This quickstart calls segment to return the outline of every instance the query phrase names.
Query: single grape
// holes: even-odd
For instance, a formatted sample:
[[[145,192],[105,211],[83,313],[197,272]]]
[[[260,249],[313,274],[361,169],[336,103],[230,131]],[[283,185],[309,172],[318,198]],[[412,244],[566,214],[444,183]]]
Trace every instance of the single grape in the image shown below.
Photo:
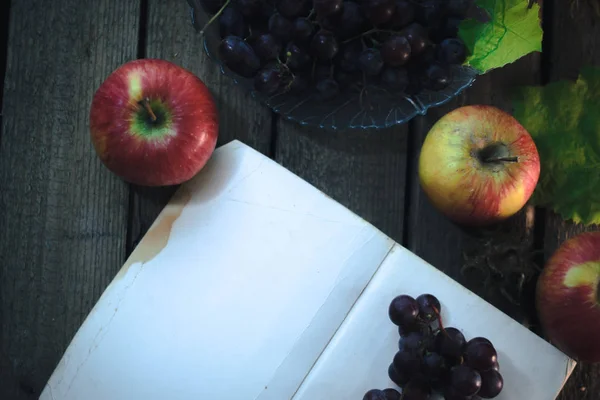
[[[472,396],[478,393],[482,385],[482,380],[481,375],[477,371],[470,367],[465,365],[460,365],[452,368],[451,373],[451,383],[457,393],[466,396]]]
[[[405,36],[408,41],[410,45],[412,54],[417,54],[423,51],[427,47],[428,43],[427,36],[427,32],[425,28],[421,25],[417,23],[412,23],[402,31],[403,36]]]
[[[470,339],[467,343],[467,345],[471,345],[477,343],[485,343],[490,345],[493,346],[492,342],[488,339],[483,337],[477,337]]]
[[[449,0],[447,6],[448,13],[453,16],[459,18],[463,20],[471,6],[474,4],[474,0]]]
[[[456,38],[449,38],[451,39],[446,39],[441,42],[438,48],[438,59],[442,62],[448,64],[461,64],[465,61],[467,52],[464,43],[460,39]]]
[[[410,324],[406,326],[402,324],[398,326],[398,331],[400,336],[405,336],[412,332],[418,332],[425,336],[431,335],[432,331],[430,326],[422,321],[416,320]],[[386,71],[390,70],[393,75],[395,75],[394,78],[399,85],[398,87],[399,89],[403,81],[408,82],[408,76],[407,71],[403,69],[389,68],[385,68],[382,74],[382,80],[387,77]]]
[[[396,325],[408,326],[414,323],[418,315],[418,305],[416,301],[413,297],[406,295],[400,295],[393,299],[389,307],[388,313],[391,321]],[[383,62],[381,60],[381,68],[383,66]],[[371,49],[369,49],[375,51],[377,50]],[[360,55],[362,57],[364,53]]]
[[[496,359],[496,361],[492,367],[491,369],[495,370],[499,372],[500,372],[500,366],[498,361]]]
[[[341,40],[347,39],[358,35],[365,30],[365,22],[366,22],[363,11],[359,5],[353,1],[345,1],[343,9],[340,14],[336,14],[325,19],[325,24],[330,27]]]
[[[223,7],[226,2],[226,0],[200,0],[200,4],[205,11],[209,14],[215,14]]]
[[[446,362],[444,358],[440,354],[434,352],[430,352],[423,356],[423,370],[427,377],[433,380],[437,380],[441,379],[447,370]]]
[[[325,17],[341,12],[343,7],[343,0],[313,0],[314,9],[317,13],[319,17]]]
[[[392,364],[389,365],[388,370],[388,375],[391,380],[399,386],[401,387],[408,383],[410,379],[410,375],[408,374],[402,374],[397,371],[392,362]]]
[[[417,332],[412,332],[405,336],[404,336],[399,339],[399,350],[403,352],[412,352],[417,354],[421,352],[426,341],[426,337]]]
[[[478,396],[487,399],[493,398],[499,395],[503,388],[503,383],[504,383],[502,375],[497,371],[492,369],[492,370],[481,372],[481,378],[482,382],[481,387],[478,393],[477,392]]]
[[[433,64],[426,69],[425,73],[425,77],[424,86],[429,89],[435,91],[443,90],[445,88],[450,84],[450,77],[448,71],[440,66],[441,65]]]
[[[334,98],[338,95],[339,91],[339,86],[337,82],[332,78],[327,78],[319,81],[316,85],[316,89],[320,96],[324,100],[330,100]]]
[[[394,0],[368,0],[363,2],[363,7],[367,18],[372,24],[376,26],[385,24],[390,21],[395,11],[396,5]]]
[[[339,45],[337,40],[331,31],[321,30],[315,34],[311,42],[311,50],[313,54],[316,57],[321,60],[330,60],[335,57],[339,50]]]
[[[241,12],[246,18],[251,19],[259,16],[262,12],[263,3],[262,0],[236,0]]]
[[[337,59],[338,64],[341,69],[347,72],[354,72],[359,70],[358,61],[360,55],[363,49],[362,41],[357,39],[343,44],[339,52]]]
[[[444,400],[471,400],[474,398],[471,396],[465,396],[459,393],[455,388],[451,386],[448,386],[443,389]]]
[[[385,395],[385,399],[388,400],[399,400],[401,399],[401,395],[396,389],[390,388],[386,388],[388,389],[384,389],[383,392]]]
[[[253,49],[263,62],[271,60],[276,60],[281,52],[281,45],[279,41],[271,34],[266,33],[260,35],[253,43]]]
[[[398,351],[395,355],[393,359],[393,364],[394,368],[399,374],[403,374],[409,376],[413,376],[418,373],[421,367],[421,360],[420,356],[411,352],[403,351]]]
[[[469,342],[465,347],[465,354],[466,364],[479,371],[484,371],[492,369],[497,361],[497,353],[492,345],[485,343],[473,343]]]
[[[294,94],[300,94],[307,90],[310,84],[310,79],[308,75],[300,74],[295,74],[288,87],[290,92]]]
[[[311,21],[306,18],[296,18],[293,23],[292,33],[292,37],[295,43],[302,44],[306,44],[310,42],[314,33],[315,29],[315,25]]]
[[[365,393],[363,400],[387,400],[386,397],[385,393],[381,390],[377,389],[372,389]]]
[[[291,37],[293,27],[292,22],[284,17],[278,13],[274,13],[270,18],[268,24],[269,32],[274,36],[283,42],[287,42]]]
[[[397,0],[396,3],[395,11],[393,15],[387,25],[392,29],[397,30],[401,29],[405,27],[414,21],[416,13],[414,5],[410,1],[406,0]]]
[[[311,59],[308,53],[303,49],[297,45],[292,42],[287,44],[284,53],[284,61],[289,68],[295,71],[300,71],[310,66],[311,64]]]
[[[457,329],[452,327],[448,327],[438,332],[435,338],[435,349],[437,353],[450,360],[460,359],[465,343],[464,335]]]
[[[243,40],[242,38],[234,36],[228,36],[220,42],[218,51],[220,60],[233,72],[241,76],[248,78],[253,77],[259,69],[261,65],[260,60],[250,45]]]
[[[282,71],[276,66],[267,66],[258,72],[254,79],[254,88],[259,92],[269,96],[275,94],[279,90],[282,85]]]
[[[295,18],[299,16],[303,15],[309,6],[309,0],[278,0],[276,3],[276,8],[278,12],[282,15],[287,18]]]
[[[416,20],[423,25],[431,27],[436,27],[442,24],[446,18],[447,12],[444,3],[440,2],[436,0],[426,0],[420,4],[420,5],[417,9]]]
[[[232,35],[233,36],[246,37],[248,34],[248,27],[246,23],[242,14],[235,8],[229,5],[221,14],[219,17],[219,30],[221,38]]]
[[[409,42],[404,36],[392,36],[384,42],[381,48],[381,57],[386,65],[396,67],[404,65],[409,60],[411,49]]]
[[[430,294],[422,294],[416,298],[417,303],[419,307],[419,316],[426,321],[430,322],[436,320],[441,312],[441,305],[438,299],[434,296]]]
[[[379,49],[370,48],[363,51],[360,55],[358,61],[359,68],[368,76],[376,76],[382,71],[384,64]],[[411,316],[413,313],[412,309],[407,309],[405,314],[404,314],[397,320],[399,324],[404,322],[408,323],[412,323]],[[418,311],[418,306],[417,309],[414,313],[414,318],[416,318]],[[411,298],[413,301],[415,300]]]

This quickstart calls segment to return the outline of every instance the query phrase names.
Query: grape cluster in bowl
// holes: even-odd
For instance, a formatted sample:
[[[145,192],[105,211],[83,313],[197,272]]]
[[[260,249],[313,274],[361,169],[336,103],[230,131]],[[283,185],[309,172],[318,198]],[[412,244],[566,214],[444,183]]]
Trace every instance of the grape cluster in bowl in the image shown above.
[[[492,399],[499,395],[502,390],[504,381],[500,371],[497,351],[488,339],[481,337],[475,337],[468,341],[458,329],[451,327],[444,327],[441,318],[441,306],[439,300],[431,294],[423,294],[416,298],[406,295],[400,295],[393,299],[389,308],[389,318],[398,328],[400,336],[398,350],[388,368],[388,374],[391,380],[402,388],[402,396],[393,387],[385,390],[371,389],[364,395],[363,400],[427,400],[435,392],[444,396],[444,400],[467,400]]]
[[[205,33],[205,47],[209,55],[219,63],[223,70],[282,115],[301,123],[333,128],[384,127],[404,122],[418,114],[424,114],[428,107],[446,102],[473,82],[476,72],[462,65],[467,55],[466,47],[457,36],[459,24],[465,17],[473,0],[189,0],[193,5],[194,25]]]

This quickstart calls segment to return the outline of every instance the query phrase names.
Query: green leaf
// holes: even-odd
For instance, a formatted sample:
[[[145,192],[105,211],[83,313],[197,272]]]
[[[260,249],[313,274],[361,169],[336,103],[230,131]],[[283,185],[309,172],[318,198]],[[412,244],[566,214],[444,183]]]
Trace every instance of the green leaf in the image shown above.
[[[600,68],[584,68],[576,82],[566,81],[555,82],[542,87],[526,87],[518,89],[514,98],[515,116],[533,137],[540,155],[541,165],[540,180],[532,198],[532,203],[551,208],[565,219],[585,224],[600,224]]]
[[[515,61],[529,53],[542,50],[542,40],[543,34],[540,17],[540,6],[536,3],[528,10],[529,0],[477,0],[476,4],[487,12],[492,19],[486,23],[472,19],[463,20],[459,27],[459,37],[465,42],[470,55],[464,63],[478,70],[482,74],[492,69],[498,68]]]

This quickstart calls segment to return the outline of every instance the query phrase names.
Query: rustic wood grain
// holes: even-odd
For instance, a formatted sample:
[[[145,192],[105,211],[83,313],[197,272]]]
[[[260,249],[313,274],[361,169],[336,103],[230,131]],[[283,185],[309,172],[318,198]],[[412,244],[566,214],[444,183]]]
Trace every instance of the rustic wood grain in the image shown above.
[[[332,132],[302,127],[287,121],[279,121],[275,160],[377,227],[392,238],[401,242],[403,238],[407,148],[407,125],[380,131],[360,131]]]
[[[515,86],[536,83],[539,79],[540,54],[531,54],[512,64],[479,77],[473,86],[452,102],[442,107],[430,110],[426,116],[417,119],[413,132],[415,144],[412,150],[410,188],[411,198],[408,215],[407,247],[417,254],[497,307],[525,325],[532,325],[534,318],[531,283],[536,270],[534,264],[519,264],[517,254],[528,256],[533,244],[534,209],[527,206],[519,213],[505,222],[489,229],[472,231],[460,228],[434,208],[420,186],[418,178],[418,158],[423,141],[429,130],[438,119],[455,108],[471,104],[486,104],[495,106],[510,112],[510,89]],[[532,277],[520,293],[517,283],[523,272]],[[497,270],[489,269],[486,257]],[[476,267],[463,270],[464,265]],[[487,277],[487,285],[482,284]]]
[[[125,61],[135,57],[139,9],[139,1],[56,0],[51,4],[30,0],[12,1],[6,76],[4,90],[2,140],[0,148],[0,342],[0,398],[13,400],[37,398],[74,334],[124,260],[128,197],[128,187],[103,167],[96,155],[89,138],[88,121],[89,107],[94,91],[111,71]]]
[[[270,155],[272,135],[272,113],[259,103],[227,77],[223,76],[216,65],[204,52],[202,36],[192,27],[188,3],[183,0],[168,2],[161,0],[148,0],[148,13],[146,57],[166,59],[186,68],[201,78],[209,88],[217,103],[220,114],[220,128],[217,146],[225,144],[234,139],[240,140],[264,154]],[[131,207],[131,222],[129,230],[129,251],[141,239],[176,189],[175,187],[154,189],[133,187]]]
[[[553,0],[553,4],[550,38],[550,53],[549,76],[551,81],[566,79],[576,79],[582,66],[589,65],[600,66],[600,17],[592,5],[592,1],[579,1],[575,2],[560,0]],[[584,400],[600,400],[600,365],[579,364],[563,390],[559,400],[579,399]],[[565,240],[585,231],[600,230],[598,226],[585,227],[571,222],[565,222],[557,215],[552,212],[548,211],[545,221],[544,251],[546,260]]]

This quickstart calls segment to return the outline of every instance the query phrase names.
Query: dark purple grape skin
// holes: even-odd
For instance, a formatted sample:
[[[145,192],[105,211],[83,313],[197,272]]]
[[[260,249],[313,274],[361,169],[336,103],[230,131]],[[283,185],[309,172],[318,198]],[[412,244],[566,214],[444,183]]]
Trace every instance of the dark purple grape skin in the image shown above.
[[[237,0],[237,3],[241,12],[245,17],[249,19],[257,17],[261,15],[263,8],[263,0]]]
[[[261,65],[260,60],[250,45],[241,38],[236,36],[228,36],[221,41],[218,51],[219,58],[230,70],[239,75],[248,78],[253,77],[257,72]]]
[[[363,3],[363,7],[366,17],[372,24],[376,26],[383,25],[390,21],[395,11],[396,7],[395,0],[369,0],[364,2]]]
[[[436,380],[441,379],[447,370],[445,358],[438,354],[434,352],[430,352],[423,356],[423,370],[426,375],[429,379]]]
[[[407,63],[410,57],[411,49],[409,42],[405,37],[396,35],[389,38],[384,42],[381,48],[381,56],[385,64],[389,66],[398,67]]]
[[[339,86],[337,82],[332,78],[327,78],[319,81],[316,85],[316,89],[321,99],[326,100],[331,100],[335,98],[339,93]]]
[[[402,400],[428,400],[430,395],[430,389],[424,381],[418,380],[412,380],[404,387],[403,392]]]
[[[338,54],[338,59],[337,61],[341,69],[347,72],[354,72],[359,70],[358,59],[363,49],[362,42],[359,40],[354,40],[343,44]]]
[[[229,6],[223,11],[219,17],[219,30],[221,38],[232,35],[244,38],[248,35],[248,27],[246,23],[242,14],[236,8]]]
[[[226,0],[200,0],[200,4],[205,11],[209,14],[216,14],[223,6],[226,2]]]
[[[388,375],[391,381],[401,387],[408,383],[410,379],[410,375],[404,374],[402,374],[397,371],[392,362],[392,364],[389,365],[388,370]]]
[[[492,342],[488,339],[483,337],[477,337],[470,339],[467,343],[467,345],[478,343],[486,343],[492,346],[493,346]]]
[[[254,88],[259,92],[266,95],[273,95],[279,90],[282,85],[282,73],[278,67],[274,66],[269,66],[260,70],[257,74],[254,79]]]
[[[313,3],[314,9],[320,18],[325,17],[336,14],[342,11],[343,7],[343,0],[314,0]]]
[[[407,38],[411,47],[411,54],[417,54],[423,51],[427,47],[428,43],[427,36],[427,32],[425,28],[421,25],[416,23],[411,24],[402,31],[403,35]]]
[[[503,388],[504,381],[502,375],[497,371],[492,369],[492,370],[481,372],[481,376],[482,382],[481,387],[477,395],[482,398],[486,399],[490,399],[495,397],[499,395]]]
[[[293,21],[292,36],[295,43],[301,44],[305,44],[309,43],[312,38],[315,31],[315,25],[311,21],[306,18],[298,18]]]
[[[431,28],[429,31],[429,38],[435,42],[438,43],[442,42],[445,39],[458,37],[458,31],[460,23],[463,20],[456,18],[448,18],[445,23]]]
[[[391,301],[388,312],[390,320],[396,325],[408,326],[413,324],[416,320],[418,315],[418,305],[416,301],[413,297],[406,295],[401,295],[396,297]],[[382,67],[384,63],[381,61]]]
[[[257,54],[263,62],[272,60],[276,60],[281,52],[281,44],[273,35],[266,33],[260,35],[253,43],[253,48]]]
[[[419,372],[421,365],[421,357],[418,355],[411,352],[402,351],[398,351],[395,355],[393,359],[393,365],[395,370],[400,374],[411,376]]]
[[[401,400],[401,395],[396,389],[390,388],[386,388],[388,389],[384,389],[383,392],[385,395],[385,399],[388,400]]]
[[[370,48],[363,51],[360,55],[358,61],[359,69],[368,76],[375,76],[379,75],[382,70],[384,66],[380,51],[378,49]],[[402,320],[403,322],[410,323],[412,322],[409,315],[406,315]]]
[[[338,82],[340,89],[350,87],[353,83],[360,82],[361,77],[360,73],[354,72],[347,72],[340,69],[337,69],[334,74],[334,79]]]
[[[417,303],[419,308],[419,316],[424,320],[429,322],[437,320],[438,316],[441,312],[441,305],[438,299],[434,296],[430,294],[422,294],[416,298]]]
[[[447,6],[447,11],[451,16],[463,19],[466,15],[469,9],[475,2],[475,0],[449,0]]]
[[[435,91],[439,91],[445,89],[450,83],[450,77],[448,71],[444,68],[437,64],[433,64],[426,68],[425,74],[424,85],[427,89]]]
[[[438,353],[446,358],[453,359],[457,359],[461,357],[465,343],[464,335],[457,329],[452,327],[448,327],[436,334],[435,341],[435,348]]]
[[[444,400],[473,400],[473,396],[465,396],[459,393],[454,387],[450,386],[446,386],[443,390]]]
[[[492,369],[497,361],[497,353],[493,346],[489,344],[481,342],[468,342],[465,347],[464,354],[467,365],[479,371],[484,371]]]
[[[423,336],[431,334],[431,327],[427,324],[419,320],[415,320],[412,324],[406,325],[398,325],[398,332],[400,336],[405,336],[412,332],[417,332],[423,335]],[[383,81],[386,77],[393,80],[397,83],[406,85],[406,82],[408,82],[408,76],[407,71],[403,69],[389,68],[385,68],[382,74],[382,79]],[[390,74],[394,76],[386,76]],[[387,73],[386,71],[392,71]]]
[[[331,78],[333,74],[333,70],[331,66],[331,65],[320,64],[315,66],[314,71],[314,80],[317,81],[328,78]]]
[[[407,26],[415,20],[415,7],[410,1],[406,0],[397,0],[396,3],[395,11],[393,15],[387,25],[392,29],[396,30],[401,29]]]
[[[278,0],[276,3],[276,10],[282,15],[287,18],[295,18],[300,16],[304,14],[309,7],[309,0]]]
[[[482,385],[482,379],[480,373],[468,366],[464,365],[460,365],[452,368],[451,373],[451,384],[458,394],[465,396],[472,396],[478,393]]]
[[[500,366],[498,361],[496,359],[496,361],[492,367],[492,369],[497,371],[500,372]]]
[[[450,38],[442,41],[438,47],[438,52],[437,57],[440,62],[450,65],[457,64],[461,64],[465,61],[467,53],[466,48],[464,44],[460,39],[456,38]]]
[[[342,12],[327,18],[326,24],[331,27],[337,36],[342,40],[357,36],[365,30],[365,22],[366,22],[363,11],[358,3],[351,1],[345,1]]]
[[[284,43],[288,42],[291,37],[293,26],[292,22],[284,17],[280,13],[275,13],[269,18],[268,27],[271,34],[280,40]]]
[[[311,42],[311,51],[314,56],[318,59],[324,61],[333,59],[337,54],[339,50],[339,45],[337,40],[332,32],[324,30],[321,30],[315,34]]]
[[[294,43],[290,42],[285,48],[284,57],[284,61],[289,68],[295,71],[300,71],[306,68],[311,65],[311,59],[308,53],[303,49]]]
[[[441,25],[444,21],[446,17],[446,9],[444,6],[445,3],[440,2],[437,0],[426,0],[420,4],[420,5],[417,9],[416,17],[416,21],[426,26],[431,27],[435,27]]]
[[[372,389],[365,393],[363,400],[387,400],[385,393],[381,390],[377,389]]]
[[[417,332],[412,332],[407,335],[400,338],[398,348],[399,346],[399,351],[404,352],[410,352],[417,353],[422,350],[425,343],[426,338],[421,334]]]

